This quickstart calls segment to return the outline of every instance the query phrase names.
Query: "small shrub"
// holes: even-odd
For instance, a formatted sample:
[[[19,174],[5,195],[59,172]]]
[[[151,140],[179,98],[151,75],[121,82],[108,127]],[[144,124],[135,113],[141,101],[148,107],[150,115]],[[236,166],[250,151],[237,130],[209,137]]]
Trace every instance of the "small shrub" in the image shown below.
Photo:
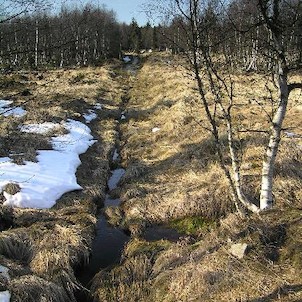
[[[19,185],[20,184],[14,183],[9,183],[4,186],[3,191],[4,191],[9,194],[12,195],[14,195],[21,191],[21,189]]]

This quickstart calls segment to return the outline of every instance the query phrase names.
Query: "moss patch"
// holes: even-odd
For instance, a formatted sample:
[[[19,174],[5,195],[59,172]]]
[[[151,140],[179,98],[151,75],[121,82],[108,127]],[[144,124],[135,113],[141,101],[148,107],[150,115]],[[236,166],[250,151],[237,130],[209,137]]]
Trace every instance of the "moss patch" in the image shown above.
[[[198,235],[203,231],[213,227],[215,224],[215,222],[206,219],[200,216],[194,216],[192,217],[187,217],[179,219],[174,220],[169,224],[171,227],[176,229],[179,233],[183,233],[189,235]]]

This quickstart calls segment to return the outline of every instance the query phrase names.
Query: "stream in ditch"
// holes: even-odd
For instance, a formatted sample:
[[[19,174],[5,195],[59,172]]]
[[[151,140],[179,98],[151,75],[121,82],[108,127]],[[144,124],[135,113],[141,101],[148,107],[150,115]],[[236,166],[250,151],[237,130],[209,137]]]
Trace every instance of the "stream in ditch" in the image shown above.
[[[111,175],[108,181],[108,187],[109,191],[106,196],[103,209],[97,217],[98,221],[96,225],[96,235],[91,248],[91,256],[89,260],[89,264],[81,269],[78,273],[78,279],[83,286],[88,289],[90,288],[93,277],[102,269],[117,263],[119,262],[124,246],[129,239],[129,237],[121,230],[110,225],[107,221],[104,211],[107,207],[116,207],[120,205],[120,199],[113,199],[109,197],[109,192],[117,187],[118,183],[125,172],[123,168],[119,168],[111,171]],[[88,291],[83,290],[77,296],[77,301],[81,302],[92,301],[92,297],[89,297]],[[117,150],[115,150],[113,156],[112,161],[115,162],[119,156]]]
[[[104,207],[97,217],[96,231],[96,235],[91,248],[91,254],[88,265],[81,268],[77,273],[77,278],[84,288],[84,289],[78,292],[76,296],[78,302],[90,302],[94,300],[89,294],[89,289],[91,286],[92,280],[99,271],[119,263],[125,245],[131,238],[122,230],[114,227],[109,224],[104,213],[107,207],[117,207],[121,204],[121,199],[114,199],[110,198],[110,191],[116,189],[120,180],[126,171],[122,168],[118,168],[110,171],[111,176],[108,181],[108,191],[104,203]],[[142,239],[149,241],[154,241],[164,239],[176,241],[180,238],[180,234],[176,231],[172,229],[160,226],[154,226],[147,229]],[[129,74],[134,75],[139,61],[137,57],[133,57],[132,64],[126,65],[125,69]],[[115,148],[111,161],[114,166],[119,163],[120,157],[119,150]],[[119,121],[125,120],[126,118],[123,112]]]

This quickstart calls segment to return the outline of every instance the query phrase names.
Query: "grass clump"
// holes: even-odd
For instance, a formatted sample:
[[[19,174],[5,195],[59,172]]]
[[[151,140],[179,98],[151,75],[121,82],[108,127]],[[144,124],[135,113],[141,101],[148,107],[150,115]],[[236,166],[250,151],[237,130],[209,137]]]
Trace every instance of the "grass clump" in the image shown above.
[[[10,183],[6,184],[3,188],[3,192],[4,191],[9,194],[11,195],[15,195],[17,193],[21,191],[20,185],[16,183]]]
[[[11,75],[7,76],[2,76],[0,79],[0,88],[3,89],[10,89],[19,88],[24,86],[24,83],[20,82],[21,78],[19,75]]]
[[[73,76],[70,80],[71,85],[72,84],[75,84],[82,81],[85,77],[85,74],[83,73],[78,73],[78,74]]]
[[[34,254],[33,243],[27,234],[25,230],[21,231],[20,230],[12,232],[7,231],[2,233],[0,237],[0,253],[6,257],[13,260],[17,260],[21,261],[25,263],[29,263],[32,259]]]
[[[26,275],[19,278],[12,280],[9,285],[9,289],[11,293],[11,300],[17,302],[41,302],[45,301],[60,302],[67,302],[71,301],[71,300],[66,293],[63,288],[59,286],[54,283],[39,277],[30,275]]]

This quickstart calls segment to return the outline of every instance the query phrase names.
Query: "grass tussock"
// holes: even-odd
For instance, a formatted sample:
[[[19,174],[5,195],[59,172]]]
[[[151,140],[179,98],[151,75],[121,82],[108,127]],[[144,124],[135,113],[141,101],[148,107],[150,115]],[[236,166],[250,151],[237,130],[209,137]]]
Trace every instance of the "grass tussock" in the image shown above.
[[[151,267],[150,259],[144,255],[139,255],[139,256],[131,258],[124,262],[122,266],[115,269],[109,272],[102,271],[95,276],[92,288],[91,288],[94,298],[100,301],[123,301],[127,302],[142,301],[148,299],[149,295],[149,285],[150,287],[149,277],[151,273]]]
[[[65,302],[72,301],[65,292],[63,288],[54,283],[38,277],[30,275],[26,275],[19,278],[14,279],[9,285],[9,289],[11,293],[11,301],[22,302],[26,301],[29,302],[40,302],[44,301],[59,302]]]
[[[10,259],[21,261],[28,264],[32,260],[34,252],[33,247],[33,243],[31,239],[28,235],[25,229],[13,232],[2,232],[0,236],[0,254],[1,254]]]
[[[14,83],[6,85],[1,98],[14,100],[14,105],[21,103],[27,114],[22,118],[14,117],[1,117],[0,134],[1,141],[0,150],[0,156],[10,156],[14,163],[22,165],[29,161],[36,161],[37,150],[48,150],[52,148],[50,142],[52,136],[65,135],[67,130],[61,124],[68,119],[74,119],[86,123],[83,115],[94,109],[97,114],[97,118],[89,124],[92,134],[97,141],[86,153],[81,155],[82,163],[77,172],[77,180],[84,190],[64,194],[52,209],[41,210],[35,209],[13,209],[0,205],[0,228],[2,232],[0,238],[0,264],[8,267],[11,280],[5,283],[4,290],[9,289],[12,295],[12,301],[75,301],[75,292],[82,289],[74,273],[77,267],[88,262],[90,253],[90,248],[95,229],[97,206],[101,206],[105,198],[105,193],[109,171],[109,164],[117,136],[117,118],[121,115],[118,106],[123,93],[119,80],[123,75],[115,74],[113,67],[108,65],[103,67],[72,70],[57,70],[45,71],[40,74],[27,73],[26,78],[13,77]],[[60,126],[45,134],[22,133],[19,129],[20,124],[55,122]],[[5,189],[10,194],[17,192],[18,188],[12,184],[8,184]],[[95,109],[95,104],[101,104],[103,109]],[[22,93],[26,89],[31,93]]]
[[[184,68],[173,63],[174,58],[156,55],[146,59],[130,89],[125,122],[121,125],[122,135],[122,165],[128,168],[121,182],[121,194],[122,204],[119,210],[108,209],[107,213],[113,223],[128,228],[134,236],[141,233],[141,229],[149,225],[167,223],[188,235],[176,243],[147,242],[138,238],[131,240],[125,248],[121,263],[113,269],[101,272],[94,280],[93,289],[96,301],[144,301],[147,293],[149,301],[243,301],[247,302],[266,301],[300,301],[302,297],[301,274],[301,237],[299,231],[301,227],[301,112],[301,96],[295,92],[291,97],[290,107],[284,126],[296,134],[288,136],[285,132],[281,142],[275,172],[274,195],[274,209],[263,214],[243,218],[233,213],[235,209],[231,200],[228,182],[219,166],[214,142],[206,129],[208,125],[194,83]],[[265,133],[250,132],[245,129],[260,130],[269,128],[266,113],[271,111],[271,96],[277,96],[277,91],[262,74],[237,74],[232,76],[234,81],[234,128],[240,130],[236,136],[236,146],[241,162],[241,170],[244,192],[252,200],[258,201],[263,156],[268,137]],[[232,254],[232,246],[240,243],[248,245],[242,260]],[[218,122],[223,144],[227,151],[226,131],[222,118]],[[138,274],[136,270],[129,267],[129,263],[134,263],[144,273],[143,263],[148,263],[147,273]],[[228,166],[231,161],[226,154],[224,159]]]

